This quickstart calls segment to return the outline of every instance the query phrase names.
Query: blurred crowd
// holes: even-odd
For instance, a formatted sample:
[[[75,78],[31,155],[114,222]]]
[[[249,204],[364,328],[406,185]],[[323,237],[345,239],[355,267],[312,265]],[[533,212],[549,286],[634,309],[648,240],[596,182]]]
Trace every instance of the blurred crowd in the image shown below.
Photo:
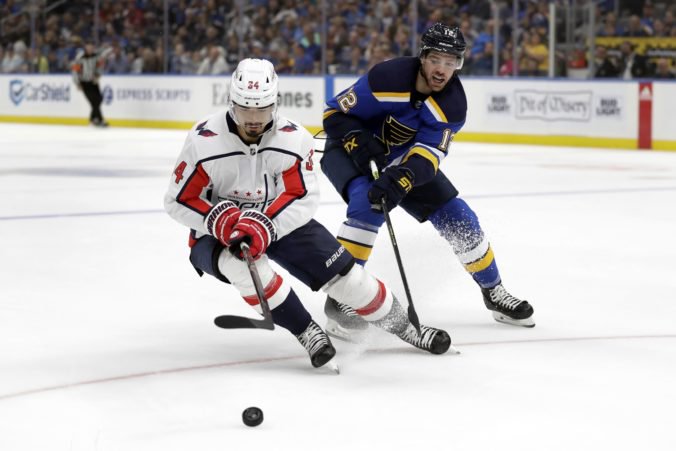
[[[495,49],[494,28],[499,18],[497,72],[503,76],[513,75],[516,63],[519,76],[547,76],[550,62],[548,43],[550,20],[548,0],[519,0],[517,30],[512,25],[512,0],[431,0],[418,2],[417,18],[412,18],[409,0],[343,0],[339,1],[299,0],[169,0],[168,25],[164,24],[164,0],[98,0],[98,21],[94,20],[94,0],[36,1],[43,9],[35,14],[35,32],[31,35],[31,17],[26,7],[36,0],[0,0],[0,73],[69,73],[71,63],[85,42],[96,42],[105,53],[105,73],[118,74],[162,73],[183,74],[223,74],[231,71],[242,57],[263,57],[272,60],[279,74],[321,74],[322,55],[325,51],[326,72],[330,74],[362,74],[375,64],[394,57],[413,54],[413,46],[422,32],[436,21],[460,27],[468,43],[463,75],[493,75]],[[597,2],[595,23],[597,37],[676,37],[676,27],[673,22],[676,6],[675,2],[654,3],[650,0],[602,0]],[[624,78],[655,77],[674,78],[674,60],[670,57],[649,60],[636,52],[634,45],[627,41],[618,48],[594,47],[594,76]],[[587,32],[582,27],[572,30],[582,45],[557,51],[554,56],[555,74],[559,76],[590,67],[590,46],[583,38]],[[567,26],[558,15],[554,28],[558,43],[564,41]],[[327,24],[327,41],[323,50],[321,39],[321,25],[324,19]],[[169,37],[165,59],[165,30]],[[415,37],[411,26],[415,22]]]

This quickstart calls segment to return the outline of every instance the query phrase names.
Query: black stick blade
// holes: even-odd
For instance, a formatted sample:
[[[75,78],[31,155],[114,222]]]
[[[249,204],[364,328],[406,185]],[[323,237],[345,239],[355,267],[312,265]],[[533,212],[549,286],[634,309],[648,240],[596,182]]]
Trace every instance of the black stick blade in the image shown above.
[[[256,319],[232,315],[222,315],[214,318],[214,324],[220,328],[229,329],[259,329],[274,330],[274,323],[266,319]]]

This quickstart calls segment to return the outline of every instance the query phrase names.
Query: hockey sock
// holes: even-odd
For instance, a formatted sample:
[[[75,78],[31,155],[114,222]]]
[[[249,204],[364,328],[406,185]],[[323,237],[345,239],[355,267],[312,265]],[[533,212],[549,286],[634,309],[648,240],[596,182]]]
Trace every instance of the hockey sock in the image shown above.
[[[271,310],[273,320],[275,324],[288,330],[296,336],[302,333],[308,326],[312,319],[310,314],[304,307],[293,289],[291,289],[285,300],[278,306]]]
[[[428,218],[438,232],[451,244],[454,252],[467,271],[482,288],[490,288],[498,284],[501,279],[492,249],[481,227],[477,216],[464,200],[457,197],[449,201]]]

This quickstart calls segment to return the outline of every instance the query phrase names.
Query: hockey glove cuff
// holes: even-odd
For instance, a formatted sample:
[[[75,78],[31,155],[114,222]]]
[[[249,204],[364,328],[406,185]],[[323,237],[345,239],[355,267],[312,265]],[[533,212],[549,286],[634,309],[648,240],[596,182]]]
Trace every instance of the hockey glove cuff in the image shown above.
[[[349,132],[343,139],[342,142],[343,147],[346,152],[352,159],[357,167],[365,174],[370,174],[369,161],[373,159],[380,170],[387,165],[387,154],[389,153],[385,145],[369,131],[363,131],[357,130]]]
[[[234,226],[238,221],[241,213],[236,204],[232,201],[226,200],[214,205],[205,218],[204,225],[208,233],[218,239],[218,241],[227,246],[228,240]]]
[[[401,166],[393,166],[386,169],[372,185],[368,192],[368,197],[371,207],[375,211],[382,211],[382,205],[381,201],[384,199],[387,210],[390,211],[398,205],[402,201],[404,197],[413,187],[415,178],[413,172],[408,168]]]
[[[276,240],[276,229],[271,219],[263,213],[256,210],[248,209],[243,211],[228,240],[228,245],[231,253],[239,259],[243,259],[243,255],[240,248],[240,243],[245,242],[249,244],[252,257],[256,259],[263,255],[272,241]]]

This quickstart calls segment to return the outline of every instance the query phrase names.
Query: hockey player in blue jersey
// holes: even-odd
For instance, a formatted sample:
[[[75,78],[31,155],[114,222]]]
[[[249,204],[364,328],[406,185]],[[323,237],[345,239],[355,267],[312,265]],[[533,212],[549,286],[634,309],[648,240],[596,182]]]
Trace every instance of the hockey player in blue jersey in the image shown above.
[[[462,66],[466,44],[459,29],[438,23],[424,32],[419,57],[400,57],[376,65],[349,88],[327,102],[323,123],[328,138],[320,167],[347,203],[347,219],[340,227],[337,238],[362,265],[368,260],[378,232],[384,221],[380,206],[383,198],[388,209],[400,206],[420,222],[429,221],[450,244],[455,254],[481,289],[485,304],[498,322],[529,327],[534,326],[532,305],[512,295],[503,286],[493,252],[475,214],[453,185],[439,169],[439,164],[447,155],[454,136],[465,124],[467,103],[462,84],[456,73]],[[324,308],[328,318],[327,332],[338,338],[352,339],[355,329],[364,329],[368,325],[347,307],[328,297]],[[374,181],[369,168],[369,161],[374,161],[381,171],[380,177]]]

